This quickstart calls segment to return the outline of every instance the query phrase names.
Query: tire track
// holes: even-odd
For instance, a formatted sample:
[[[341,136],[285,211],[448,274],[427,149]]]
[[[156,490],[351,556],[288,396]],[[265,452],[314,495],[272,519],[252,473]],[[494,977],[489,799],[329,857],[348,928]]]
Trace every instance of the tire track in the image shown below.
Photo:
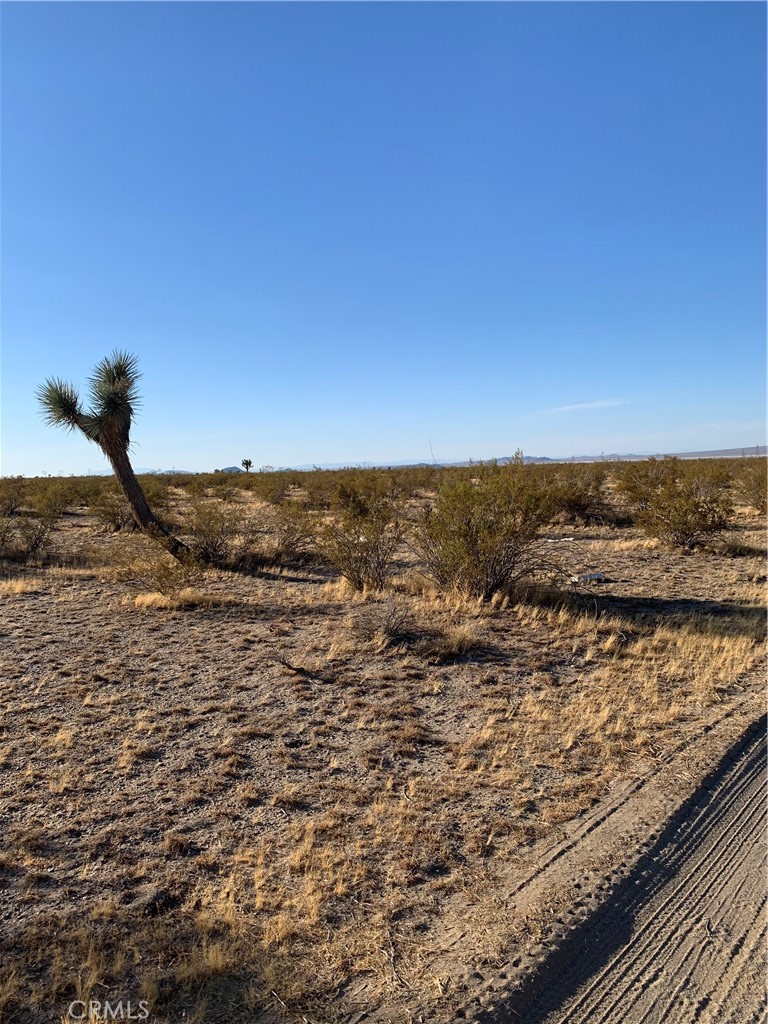
[[[523,1020],[528,1024],[716,1024],[765,1021],[766,1007],[763,973],[766,927],[765,758],[764,729],[754,731],[737,756],[706,784],[607,902],[572,936],[558,959],[560,967],[548,988],[531,998]]]
[[[645,993],[649,985],[659,987],[656,980],[673,977],[683,969],[678,957],[683,949],[692,955],[706,943],[692,941],[692,935],[703,919],[697,910],[704,906],[712,907],[722,892],[729,890],[741,863],[732,856],[732,845],[739,843],[739,833],[732,833],[727,843],[712,857],[711,844],[695,852],[690,869],[669,895],[665,894],[660,908],[656,900],[646,928],[634,936],[630,947],[621,951],[604,975],[610,978],[612,1004],[601,998],[592,1011],[603,1010],[603,1014],[595,1018],[594,1024],[613,1024],[617,1019],[622,1020],[633,989]],[[740,830],[752,827],[759,815],[759,802],[753,798],[735,821],[729,818],[729,823],[738,825]],[[615,983],[621,979],[625,981],[624,987],[617,992]],[[651,973],[645,966],[652,958],[654,965]],[[578,1019],[566,1016],[562,1022]],[[676,929],[676,922],[684,922]]]

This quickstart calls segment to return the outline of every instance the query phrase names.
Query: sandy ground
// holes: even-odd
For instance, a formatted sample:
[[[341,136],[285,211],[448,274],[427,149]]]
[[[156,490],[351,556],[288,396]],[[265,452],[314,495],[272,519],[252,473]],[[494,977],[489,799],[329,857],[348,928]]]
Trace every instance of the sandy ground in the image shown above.
[[[766,1018],[764,963],[766,928],[765,739],[764,720],[761,728],[751,730],[747,742],[672,820],[654,846],[600,910],[581,928],[576,929],[559,953],[559,968],[525,1014],[526,1024],[619,1024],[686,1024],[697,1021],[707,1024],[754,1024]],[[498,1020],[515,1020],[514,1014]]]

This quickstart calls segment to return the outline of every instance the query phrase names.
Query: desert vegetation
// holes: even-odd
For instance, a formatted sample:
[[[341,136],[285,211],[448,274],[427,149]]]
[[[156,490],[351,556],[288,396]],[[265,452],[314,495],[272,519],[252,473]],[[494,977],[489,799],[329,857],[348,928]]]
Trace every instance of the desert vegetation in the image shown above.
[[[154,1021],[347,1021],[386,1004],[388,1019],[407,1022],[413,998],[428,1004],[430,1021],[452,1021],[462,992],[457,963],[482,969],[537,946],[537,918],[513,921],[507,893],[543,848],[620,781],[642,775],[760,688],[764,653],[764,465],[750,459],[536,466],[517,459],[506,465],[162,475],[138,480],[163,534],[137,531],[126,495],[110,477],[0,479],[0,602],[3,614],[0,804],[5,842],[0,862],[4,901],[0,962],[0,1005],[11,1021],[62,1020],[72,999],[146,999]],[[183,546],[170,555],[167,536]]]

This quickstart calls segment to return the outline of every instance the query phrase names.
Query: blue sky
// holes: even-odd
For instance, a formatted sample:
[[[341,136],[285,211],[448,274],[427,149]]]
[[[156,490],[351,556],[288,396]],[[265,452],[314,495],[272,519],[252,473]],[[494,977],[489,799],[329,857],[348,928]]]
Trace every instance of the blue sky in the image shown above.
[[[757,444],[765,435],[765,5],[758,3],[573,3],[484,4],[6,3],[2,4],[2,474],[78,472],[107,466],[96,447],[43,426],[34,399],[35,386],[49,374],[82,382],[95,362],[117,346],[139,355],[145,401],[134,428],[136,466],[209,470],[249,457],[258,465],[480,458],[507,455],[689,450]]]

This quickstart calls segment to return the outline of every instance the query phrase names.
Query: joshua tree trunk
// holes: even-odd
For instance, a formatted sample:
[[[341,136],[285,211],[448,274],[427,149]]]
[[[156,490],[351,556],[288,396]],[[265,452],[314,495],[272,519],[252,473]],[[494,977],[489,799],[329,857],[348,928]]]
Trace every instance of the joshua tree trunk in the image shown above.
[[[135,521],[140,530],[156,538],[174,557],[178,558],[189,553],[187,547],[170,533],[159,521],[148,504],[140,484],[134,473],[127,454],[123,448],[116,444],[114,450],[104,449],[119,484],[131,509]]]

